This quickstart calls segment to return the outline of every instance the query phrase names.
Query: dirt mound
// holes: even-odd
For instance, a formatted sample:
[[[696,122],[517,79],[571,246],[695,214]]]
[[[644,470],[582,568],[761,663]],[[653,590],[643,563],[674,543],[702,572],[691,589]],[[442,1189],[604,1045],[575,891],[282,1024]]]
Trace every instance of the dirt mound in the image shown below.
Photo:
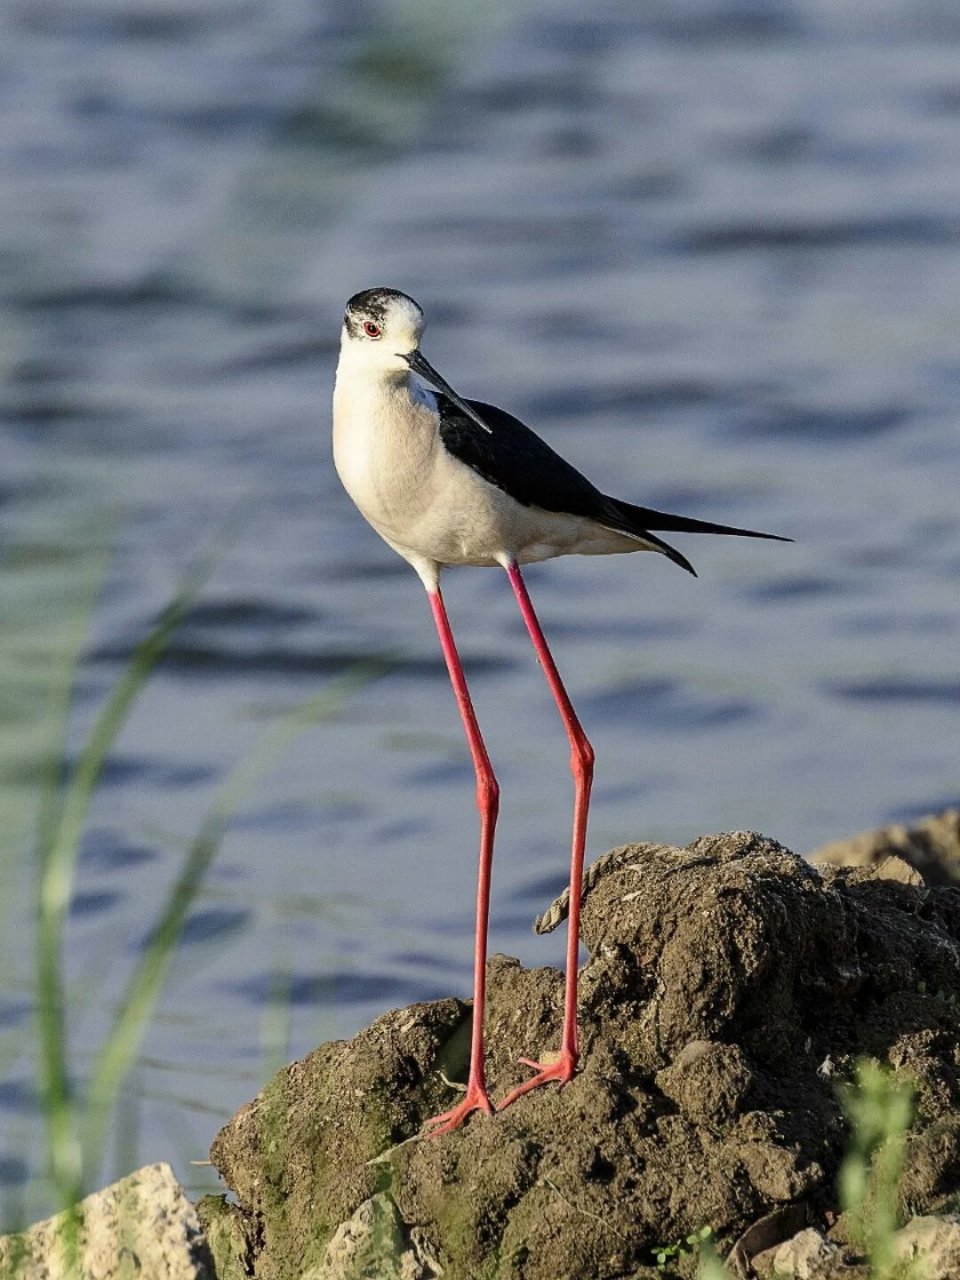
[[[770,1212],[788,1208],[786,1236],[835,1207],[834,1180],[846,1138],[835,1087],[858,1055],[873,1055],[916,1080],[919,1116],[909,1143],[904,1190],[911,1213],[937,1211],[960,1183],[960,890],[888,878],[873,869],[816,869],[773,841],[748,832],[702,837],[684,849],[645,844],[623,847],[596,863],[583,911],[583,940],[590,953],[580,989],[583,1051],[580,1074],[565,1089],[539,1089],[493,1119],[475,1115],[462,1130],[435,1140],[415,1140],[422,1121],[452,1103],[447,1079],[465,1080],[471,1008],[452,999],[390,1012],[349,1042],[329,1043],[284,1071],[219,1133],[210,1155],[240,1203],[204,1202],[206,1221],[231,1236],[241,1273],[272,1280],[304,1276],[443,1276],[450,1280],[602,1280],[645,1273],[660,1249],[707,1225],[727,1244]],[[542,1056],[559,1044],[563,980],[554,969],[524,970],[515,960],[494,956],[489,969],[488,1080],[497,1098],[526,1076],[517,1055]],[[333,1235],[353,1240],[354,1263],[339,1265],[329,1251]],[[349,1222],[359,1213],[371,1227],[361,1247]]]

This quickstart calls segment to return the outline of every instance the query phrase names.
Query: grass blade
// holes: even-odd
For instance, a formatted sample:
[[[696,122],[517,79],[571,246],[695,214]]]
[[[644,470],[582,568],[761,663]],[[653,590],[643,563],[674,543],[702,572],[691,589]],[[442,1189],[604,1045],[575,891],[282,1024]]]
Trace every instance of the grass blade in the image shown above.
[[[114,1022],[91,1071],[83,1130],[83,1150],[87,1168],[98,1169],[105,1145],[107,1125],[122,1085],[131,1068],[164,983],[186,916],[198,893],[230,819],[255,782],[305,729],[335,712],[352,692],[383,676],[394,664],[388,659],[359,662],[325,690],[278,719],[257,746],[231,772],[214,801],[188,851],[184,863],[118,1007]]]
[[[45,751],[37,821],[37,849],[39,866],[36,999],[42,1087],[51,1172],[62,1206],[75,1200],[82,1173],[80,1151],[74,1126],[68,1068],[62,966],[63,935],[72,879],[72,859],[64,857],[57,841],[63,806],[63,763],[66,758],[70,708],[78,664],[89,622],[106,570],[106,556],[97,556],[84,597],[84,606],[69,627],[62,670],[50,682],[47,717],[52,726],[50,743]]]
[[[37,991],[40,1043],[51,1172],[60,1202],[65,1207],[74,1204],[82,1192],[84,1169],[82,1146],[77,1137],[70,1091],[65,1022],[65,986],[63,972],[63,937],[73,886],[79,844],[95,788],[106,758],[147,679],[163,655],[175,630],[179,627],[212,568],[213,556],[209,556],[188,573],[181,587],[149,633],[138,644],[92,728],[66,781],[60,779],[70,707],[70,691],[81,645],[77,642],[69,665],[70,685],[56,684],[51,699],[61,726],[61,748],[45,788],[38,821],[38,859],[40,870],[38,905],[38,972]]]

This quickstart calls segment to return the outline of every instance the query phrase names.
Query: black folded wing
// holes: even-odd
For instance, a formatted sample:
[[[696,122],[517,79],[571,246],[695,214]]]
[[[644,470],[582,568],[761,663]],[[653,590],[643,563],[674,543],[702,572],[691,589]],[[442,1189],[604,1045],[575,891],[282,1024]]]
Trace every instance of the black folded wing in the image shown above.
[[[492,429],[487,434],[441,393],[437,396],[441,441],[448,452],[520,504],[592,519],[602,526],[647,543],[690,572],[695,572],[689,562],[671,546],[652,534],[650,530],[719,534],[789,541],[776,535],[708,522],[641,507],[603,494],[583,475],[522,422],[500,408],[472,400],[467,402]]]

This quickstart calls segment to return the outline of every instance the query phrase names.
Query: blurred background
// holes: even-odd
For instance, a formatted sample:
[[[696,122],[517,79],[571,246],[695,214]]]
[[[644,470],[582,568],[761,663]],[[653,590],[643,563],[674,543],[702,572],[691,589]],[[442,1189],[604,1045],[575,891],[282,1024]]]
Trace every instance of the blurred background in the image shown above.
[[[793,536],[794,546],[676,537],[702,575],[695,581],[658,556],[569,560],[530,568],[527,581],[599,760],[587,858],[631,839],[684,843],[702,832],[755,827],[801,852],[856,830],[958,801],[960,577],[960,10],[949,0],[499,0],[9,0],[0,11],[0,591],[0,1203],[8,1220],[48,1209],[35,1040],[36,803],[52,674],[80,644],[67,747],[74,752],[141,638],[198,556],[216,546],[211,578],[112,750],[85,825],[66,941],[70,1069],[79,1084],[216,790],[282,714],[329,688],[329,711],[243,793],[186,928],[160,1005],[125,1088],[104,1176],[164,1158],[195,1193],[216,1185],[202,1161],[214,1132],[283,1059],[355,1031],[388,1006],[469,991],[476,834],[471,767],[420,583],[354,512],[331,467],[330,396],[344,299],[379,284],[407,290],[427,309],[426,355],[460,392],[512,409],[607,490],[648,505]],[[567,746],[502,573],[473,570],[447,574],[445,593],[503,791],[490,946],[534,964],[560,962],[564,936],[533,937],[530,922],[565,882],[571,797]],[[391,656],[390,672],[340,693],[338,679],[377,654]]]

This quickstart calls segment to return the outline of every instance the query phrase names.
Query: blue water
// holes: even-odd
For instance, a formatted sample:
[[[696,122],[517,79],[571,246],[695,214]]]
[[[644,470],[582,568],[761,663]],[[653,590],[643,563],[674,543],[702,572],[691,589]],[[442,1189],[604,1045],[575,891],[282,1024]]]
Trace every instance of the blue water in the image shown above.
[[[960,20],[948,4],[806,0],[648,4],[528,0],[477,15],[450,6],[203,0],[30,0],[0,15],[0,509],[4,578],[0,952],[0,1180],[10,1215],[46,1209],[32,1026],[32,817],[47,686],[96,591],[96,607],[79,666],[71,741],[74,751],[133,647],[198,555],[219,548],[199,604],[125,726],[88,819],[69,934],[71,1051],[81,1081],[191,840],[225,780],[285,712],[328,689],[329,712],[244,790],[188,928],[128,1090],[107,1169],[166,1157],[194,1191],[216,1185],[202,1161],[215,1128],[282,1062],[398,1003],[469,991],[475,841],[472,772],[420,584],[352,509],[331,468],[328,405],[343,300],[359,288],[382,283],[410,291],[428,310],[427,356],[463,394],[496,401],[523,417],[609,491],[643,503],[794,536],[794,546],[676,537],[701,574],[694,581],[657,556],[562,561],[529,569],[528,585],[599,758],[588,856],[633,838],[679,842],[723,828],[758,828],[802,852],[839,835],[957,802],[960,735],[960,431]],[[503,792],[491,945],[533,963],[560,962],[563,936],[535,939],[529,924],[565,880],[570,800],[566,744],[501,572],[451,572],[444,587]],[[390,673],[342,697],[337,682],[361,657],[391,659]]]

